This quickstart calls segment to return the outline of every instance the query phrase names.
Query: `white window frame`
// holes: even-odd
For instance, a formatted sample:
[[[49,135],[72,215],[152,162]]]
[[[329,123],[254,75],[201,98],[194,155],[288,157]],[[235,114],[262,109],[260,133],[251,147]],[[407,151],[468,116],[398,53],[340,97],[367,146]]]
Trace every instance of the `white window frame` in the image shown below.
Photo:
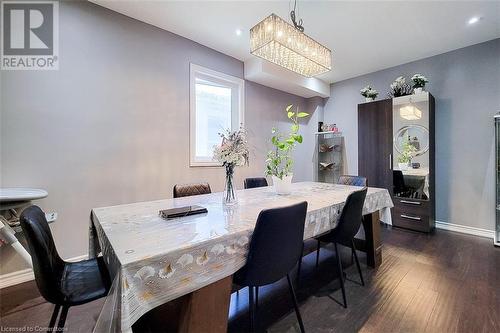
[[[223,84],[234,85],[238,94],[238,100],[234,102],[238,109],[238,122],[242,127],[244,123],[244,108],[245,104],[244,91],[244,85],[245,81],[243,79],[219,72],[191,63],[190,64],[190,142],[190,167],[217,167],[221,164],[212,160],[207,160],[197,159],[196,156],[196,78],[199,77]]]

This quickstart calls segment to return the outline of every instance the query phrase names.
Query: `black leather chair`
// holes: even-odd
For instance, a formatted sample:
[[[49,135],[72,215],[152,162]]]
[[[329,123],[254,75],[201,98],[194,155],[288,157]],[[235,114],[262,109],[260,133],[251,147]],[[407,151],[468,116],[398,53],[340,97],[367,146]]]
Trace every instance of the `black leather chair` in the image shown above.
[[[338,184],[356,186],[361,186],[366,187],[367,185],[367,180],[366,178],[361,176],[341,175],[338,180]]]
[[[107,295],[111,284],[107,269],[102,258],[91,259],[78,262],[65,262],[59,256],[48,224],[43,211],[38,206],[30,206],[21,213],[20,223],[28,244],[32,260],[36,283],[41,294],[48,302],[56,304],[49,325],[49,331],[53,330],[58,316],[59,320],[56,331],[63,331],[69,307],[87,303]],[[60,317],[58,312],[62,306]]]
[[[341,175],[338,179],[338,184],[345,185],[356,186],[360,186],[367,187],[367,180],[365,177],[359,176],[345,175]],[[304,256],[312,252],[316,251],[316,268],[319,264],[320,248],[321,244],[320,239],[314,238],[304,241],[304,247],[303,256]],[[301,263],[300,261],[298,271],[298,280],[300,277]]]
[[[358,231],[362,222],[362,211],[367,191],[365,187],[364,189],[351,193],[347,199],[336,228],[327,234],[318,238],[319,242],[324,242],[333,243],[335,248],[339,276],[344,304],[342,305],[347,309],[347,305],[344,282],[344,275],[340,255],[338,248],[338,244],[340,244],[351,248],[360,277],[361,283],[364,287],[364,282],[354,242],[354,237]]]
[[[254,288],[274,283],[286,276],[300,328],[303,333],[304,329],[294,289],[289,274],[301,258],[305,220],[307,209],[307,201],[286,207],[276,208],[261,211],[258,217],[254,231],[250,242],[246,265],[235,274],[233,281],[241,287],[249,286],[250,331],[254,330]]]
[[[412,197],[415,189],[405,184],[404,176],[401,170],[393,170],[393,192],[395,196],[397,196]]]
[[[244,188],[247,189],[253,188],[264,187],[268,186],[268,182],[267,182],[266,178],[262,177],[259,177],[255,178],[246,178],[244,181]]]
[[[207,183],[195,183],[191,184],[176,184],[173,189],[173,197],[176,198],[190,196],[206,194],[210,194],[211,193],[211,189],[209,184]]]

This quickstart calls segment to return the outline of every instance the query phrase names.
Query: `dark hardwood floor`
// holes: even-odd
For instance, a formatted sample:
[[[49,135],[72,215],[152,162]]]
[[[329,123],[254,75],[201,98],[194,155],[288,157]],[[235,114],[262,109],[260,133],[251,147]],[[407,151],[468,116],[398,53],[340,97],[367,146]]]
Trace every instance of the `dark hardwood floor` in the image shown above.
[[[382,230],[383,240],[383,263],[378,270],[369,269],[362,263],[366,286],[360,286],[357,271],[351,262],[349,249],[343,250],[343,260],[349,280],[346,284],[348,308],[344,309],[336,301],[341,299],[333,252],[330,248],[323,250],[319,269],[314,268],[314,253],[305,258],[301,280],[297,290],[305,328],[310,332],[500,332],[500,248],[494,248],[491,240],[438,230],[430,235],[395,229]],[[29,282],[0,291],[0,325],[3,330],[7,327],[46,326],[53,307],[40,297],[33,282]],[[294,332],[299,330],[285,281],[261,288],[259,295],[258,320],[260,331],[279,332]],[[102,305],[102,299],[90,304],[70,309],[67,322],[68,332],[91,332]],[[247,289],[231,297],[229,332],[247,332]],[[146,320],[142,320],[141,331],[151,331]]]

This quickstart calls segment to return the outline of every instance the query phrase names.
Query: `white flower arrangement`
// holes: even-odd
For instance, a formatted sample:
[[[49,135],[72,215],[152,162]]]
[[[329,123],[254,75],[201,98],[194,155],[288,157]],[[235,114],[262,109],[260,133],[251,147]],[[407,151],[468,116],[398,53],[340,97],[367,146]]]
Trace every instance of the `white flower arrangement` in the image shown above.
[[[389,98],[408,95],[412,93],[412,88],[408,83],[407,85],[405,77],[401,76],[398,76],[390,85],[390,90],[388,94]]]
[[[413,88],[424,88],[426,84],[427,83],[429,82],[427,78],[423,75],[418,73],[412,76],[411,80],[413,83]]]
[[[219,133],[222,139],[222,142],[220,146],[214,146],[213,157],[214,160],[220,162],[223,166],[230,167],[248,165],[249,157],[249,149],[248,144],[246,138],[246,132],[242,127],[239,130],[231,132],[232,131],[227,130],[223,133]]]
[[[406,81],[406,79],[402,76],[398,77],[397,77],[394,82],[390,84],[391,89],[400,89],[405,85]]]
[[[360,90],[360,94],[366,98],[375,98],[378,96],[378,92],[369,85],[367,85],[367,86]]]

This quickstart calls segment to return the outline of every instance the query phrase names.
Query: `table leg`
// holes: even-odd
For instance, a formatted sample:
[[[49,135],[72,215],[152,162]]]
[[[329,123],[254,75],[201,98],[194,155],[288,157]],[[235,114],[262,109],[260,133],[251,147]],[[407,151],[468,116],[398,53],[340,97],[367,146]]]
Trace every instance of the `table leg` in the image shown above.
[[[367,257],[367,265],[373,268],[376,268],[380,266],[382,262],[382,247],[380,233],[380,218],[379,211],[363,216],[363,224],[365,232],[365,242],[364,247]]]
[[[365,252],[367,257],[367,264],[369,267],[376,268],[380,266],[382,262],[382,247],[380,233],[380,216],[379,211],[374,212],[374,213],[363,216],[364,238],[365,239],[356,238],[354,240],[356,248],[359,251]],[[362,235],[363,233],[358,233]]]
[[[227,332],[228,317],[231,293],[232,285],[232,275],[196,291],[188,295],[187,299],[183,304],[180,314],[180,323],[179,332]]]

